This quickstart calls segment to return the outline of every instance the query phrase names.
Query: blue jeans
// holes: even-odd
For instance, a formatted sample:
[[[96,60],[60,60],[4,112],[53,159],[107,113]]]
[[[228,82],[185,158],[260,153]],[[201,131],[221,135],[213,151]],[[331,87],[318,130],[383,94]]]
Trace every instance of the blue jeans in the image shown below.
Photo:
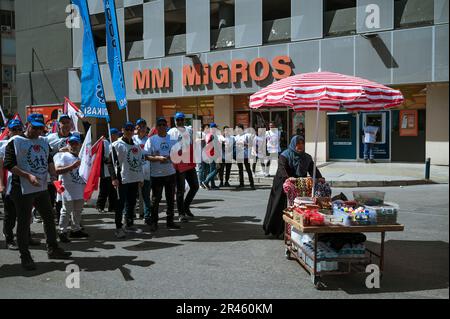
[[[150,221],[151,213],[151,201],[150,197],[151,185],[151,180],[145,180],[142,189],[141,189],[143,201],[144,203],[144,220],[146,221]]]
[[[374,159],[373,148],[374,143],[364,143],[364,158],[365,160],[369,159],[373,160]]]
[[[209,173],[204,181],[204,183],[208,185],[211,181],[211,187],[215,187],[215,178],[218,172],[217,169],[216,163],[215,162],[211,162],[213,163],[205,164],[209,166]]]
[[[204,162],[201,162],[199,165],[199,169],[198,173],[199,177],[199,183],[204,182],[209,172],[209,164]]]

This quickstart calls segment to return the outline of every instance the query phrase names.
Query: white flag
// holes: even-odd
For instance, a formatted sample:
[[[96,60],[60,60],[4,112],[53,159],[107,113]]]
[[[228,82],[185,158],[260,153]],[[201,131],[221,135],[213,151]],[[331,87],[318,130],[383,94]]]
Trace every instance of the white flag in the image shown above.
[[[91,154],[92,140],[91,131],[91,127],[89,127],[89,129],[87,133],[79,154],[79,155],[81,162],[79,169],[79,174],[82,179],[87,183],[92,165],[93,157]]]
[[[8,121],[4,114],[4,112],[3,112],[1,104],[0,105],[0,110],[3,121],[5,126],[6,126]]]
[[[78,119],[84,117],[84,115],[76,105],[70,100],[66,97],[65,96],[64,107],[64,113],[68,114],[71,119],[72,119],[73,125],[71,131],[78,131]]]

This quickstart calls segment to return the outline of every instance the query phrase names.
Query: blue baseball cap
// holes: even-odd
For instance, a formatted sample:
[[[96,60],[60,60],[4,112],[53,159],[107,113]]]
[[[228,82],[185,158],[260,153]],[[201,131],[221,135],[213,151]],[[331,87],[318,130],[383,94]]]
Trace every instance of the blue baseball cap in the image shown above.
[[[69,119],[69,120],[71,119],[69,115],[67,114],[61,114],[59,117],[58,121],[61,122],[61,120],[65,119]]]
[[[113,134],[118,135],[119,134],[119,130],[116,128],[111,128],[110,130],[110,134],[113,135]]]
[[[185,114],[182,112],[177,112],[175,115],[175,119],[185,119]]]
[[[217,124],[213,122],[212,123],[211,122],[209,126],[211,127],[209,128],[217,128]]]
[[[79,135],[76,135],[74,134],[70,136],[68,140],[68,143],[76,142],[81,144],[81,139]]]
[[[145,119],[141,118],[140,118],[136,121],[136,125],[145,124],[146,126],[147,123]]]
[[[135,126],[133,122],[129,121],[128,121],[124,123],[123,128],[134,128]]]
[[[35,127],[45,127],[44,118],[45,117],[41,114],[37,113],[32,113],[34,114],[30,114],[27,118],[28,123]]]
[[[11,120],[7,122],[7,126],[10,130],[11,129],[15,127],[22,127],[23,125],[21,121],[17,119],[11,119]]]
[[[158,124],[162,122],[167,123],[167,121],[165,117],[159,117],[156,122]]]

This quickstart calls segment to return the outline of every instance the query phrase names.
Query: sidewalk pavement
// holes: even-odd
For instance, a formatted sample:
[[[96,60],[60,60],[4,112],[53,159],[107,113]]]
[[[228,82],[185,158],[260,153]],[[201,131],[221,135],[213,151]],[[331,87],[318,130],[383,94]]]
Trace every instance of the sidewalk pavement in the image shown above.
[[[401,163],[381,163],[367,164],[363,162],[325,162],[316,164],[331,187],[374,187],[403,186],[427,184],[449,184],[449,166],[442,166],[432,165],[430,171],[430,180],[425,180],[425,164]],[[258,162],[254,179],[257,186],[272,186],[273,177],[262,177],[258,176],[261,167]],[[237,185],[238,181],[238,173],[237,166],[233,164],[230,181],[232,185]],[[89,207],[94,207],[99,193],[95,192],[87,205]],[[270,167],[270,175],[274,176],[277,170],[277,163],[275,160]],[[245,184],[248,184],[247,174],[244,169]]]

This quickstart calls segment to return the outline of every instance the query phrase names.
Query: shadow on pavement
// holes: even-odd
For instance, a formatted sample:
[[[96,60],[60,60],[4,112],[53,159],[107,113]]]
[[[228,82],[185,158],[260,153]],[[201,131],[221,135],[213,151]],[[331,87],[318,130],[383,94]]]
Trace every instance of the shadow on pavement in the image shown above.
[[[323,280],[327,287],[323,290],[342,290],[350,294],[368,294],[409,292],[438,289],[449,289],[449,244],[442,241],[412,241],[390,240],[385,243],[385,270],[381,280],[379,289],[372,289],[366,288],[365,281],[367,275],[363,274],[324,277]],[[367,246],[372,248],[379,249],[379,244],[371,242],[367,242]]]
[[[124,266],[128,265],[133,266],[148,267],[154,264],[154,261],[136,260],[137,256],[111,256],[109,257],[75,257],[65,262],[61,261],[56,262],[52,261],[46,262],[36,262],[37,270],[33,271],[24,271],[19,262],[13,265],[9,264],[2,265],[0,268],[0,278],[13,277],[32,277],[55,271],[66,271],[66,267],[70,264],[75,264],[79,267],[81,271],[91,272],[102,271],[113,271],[119,269],[124,276],[124,280],[133,280],[130,270]]]

